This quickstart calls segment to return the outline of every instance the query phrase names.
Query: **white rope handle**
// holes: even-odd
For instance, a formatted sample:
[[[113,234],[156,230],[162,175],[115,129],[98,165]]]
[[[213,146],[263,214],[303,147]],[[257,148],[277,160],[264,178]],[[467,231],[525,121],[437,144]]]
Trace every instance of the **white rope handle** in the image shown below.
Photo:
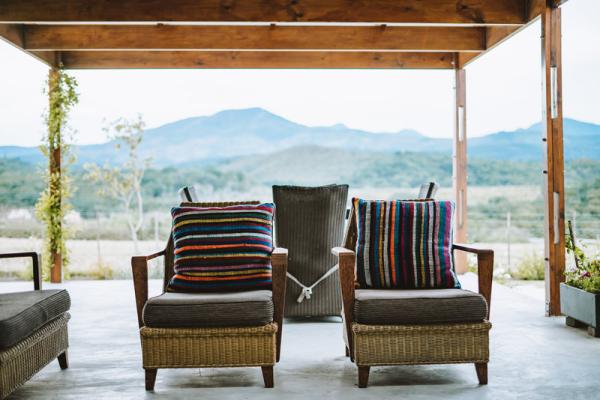
[[[301,293],[297,299],[297,303],[302,303],[304,299],[310,300],[312,295],[312,290],[321,282],[338,270],[339,266],[337,264],[331,268],[315,282],[311,286],[307,286],[303,284],[294,276],[291,273],[287,272],[287,276],[298,285],[302,288]]]

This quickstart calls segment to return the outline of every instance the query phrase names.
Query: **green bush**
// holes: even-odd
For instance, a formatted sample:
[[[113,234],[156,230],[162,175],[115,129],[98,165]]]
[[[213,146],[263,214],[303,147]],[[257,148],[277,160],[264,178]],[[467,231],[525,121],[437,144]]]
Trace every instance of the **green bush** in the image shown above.
[[[543,257],[535,253],[531,253],[524,258],[518,265],[516,269],[511,271],[510,274],[513,279],[522,280],[544,280],[545,272],[545,263]]]
[[[576,261],[575,269],[565,271],[566,281],[568,285],[573,286],[591,293],[600,294],[600,254],[595,254],[590,257],[584,253],[583,249],[585,246],[580,247],[575,243],[571,234],[566,234],[566,247],[568,254],[573,255]],[[569,226],[571,226],[571,221],[569,221]]]

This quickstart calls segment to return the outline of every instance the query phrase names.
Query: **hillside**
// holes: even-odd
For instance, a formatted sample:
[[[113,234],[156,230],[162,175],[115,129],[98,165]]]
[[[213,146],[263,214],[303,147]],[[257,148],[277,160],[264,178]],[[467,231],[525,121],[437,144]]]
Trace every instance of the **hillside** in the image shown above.
[[[237,110],[226,110],[210,116],[195,117],[173,122],[147,131],[140,150],[144,157],[152,157],[154,166],[159,168],[176,165],[180,166],[213,163],[237,157],[279,152],[299,146],[317,145],[334,149],[358,151],[392,153],[402,151],[425,153],[451,154],[453,142],[449,139],[430,138],[412,130],[404,130],[393,133],[381,133],[352,129],[340,124],[332,126],[311,127],[296,123],[259,108]],[[509,132],[500,132],[481,137],[469,139],[469,158],[474,159],[529,161],[541,161],[542,152],[540,123],[527,128]],[[587,158],[600,160],[600,125],[565,119],[565,159]],[[116,152],[112,143],[94,145],[75,146],[79,164],[90,162],[102,163],[122,161],[124,154]],[[15,158],[31,163],[41,162],[42,158],[38,149],[12,146],[0,147],[0,157]]]

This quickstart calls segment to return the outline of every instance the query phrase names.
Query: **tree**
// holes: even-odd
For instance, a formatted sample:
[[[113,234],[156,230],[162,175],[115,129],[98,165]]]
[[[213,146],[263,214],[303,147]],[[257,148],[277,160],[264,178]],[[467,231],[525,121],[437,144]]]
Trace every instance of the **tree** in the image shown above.
[[[122,118],[108,125],[104,130],[115,143],[115,147],[118,153],[124,147],[127,152],[127,158],[121,166],[113,166],[106,164],[102,167],[95,164],[87,164],[85,168],[87,173],[85,178],[99,185],[98,194],[111,199],[117,200],[123,207],[135,252],[139,253],[138,242],[138,233],[143,226],[144,218],[143,198],[141,185],[145,170],[150,165],[150,158],[140,160],[138,152],[143,138],[143,129],[145,125],[142,117],[138,116],[137,121],[130,121]]]

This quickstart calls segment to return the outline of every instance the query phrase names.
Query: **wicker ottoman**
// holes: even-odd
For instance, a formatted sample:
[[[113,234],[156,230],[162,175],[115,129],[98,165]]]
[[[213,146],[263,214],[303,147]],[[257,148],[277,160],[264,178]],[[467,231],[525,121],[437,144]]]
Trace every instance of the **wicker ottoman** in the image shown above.
[[[62,356],[67,351],[68,343],[67,325],[71,315],[65,313],[60,317],[47,324],[28,338],[5,350],[0,351],[0,399],[7,396],[24,383],[45,366],[58,357],[61,368],[67,368],[66,356]]]

